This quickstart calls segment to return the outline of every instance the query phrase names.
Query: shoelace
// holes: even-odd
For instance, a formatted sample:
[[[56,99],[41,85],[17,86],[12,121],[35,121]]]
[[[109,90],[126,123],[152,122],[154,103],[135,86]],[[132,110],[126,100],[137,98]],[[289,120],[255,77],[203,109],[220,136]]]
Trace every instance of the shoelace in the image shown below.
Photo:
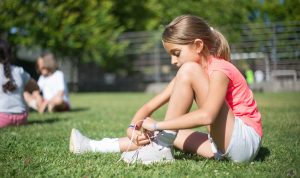
[[[137,127],[137,123],[142,121],[143,123],[143,120],[141,120],[136,123],[134,125],[130,140],[130,143],[127,148],[125,152],[124,151],[125,155],[129,150],[133,142],[134,137],[133,139],[133,137]],[[132,156],[131,159],[131,160],[128,164],[128,165],[132,163],[132,161],[133,161],[138,158],[139,150],[144,147],[148,145],[144,145],[140,147],[139,147]],[[154,136],[150,137],[147,132],[146,135],[149,140],[150,144],[152,144],[152,140],[150,140],[156,137]],[[117,164],[119,162],[124,158],[123,155],[122,155],[118,161],[117,160]],[[142,129],[142,133],[144,133],[143,131]]]

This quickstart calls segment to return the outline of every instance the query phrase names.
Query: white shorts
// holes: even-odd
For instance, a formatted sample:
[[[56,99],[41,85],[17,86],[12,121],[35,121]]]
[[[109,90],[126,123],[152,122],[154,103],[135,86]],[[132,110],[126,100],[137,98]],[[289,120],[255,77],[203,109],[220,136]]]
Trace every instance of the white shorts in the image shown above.
[[[225,158],[232,161],[237,162],[249,162],[253,160],[256,156],[258,152],[261,145],[261,138],[256,132],[253,128],[245,124],[244,123],[240,118],[236,117],[235,116],[235,120],[234,127],[231,139],[228,147],[225,154],[224,154],[218,150],[210,135],[208,135],[208,137],[211,142],[212,150],[214,154],[215,159],[220,160],[224,159]]]

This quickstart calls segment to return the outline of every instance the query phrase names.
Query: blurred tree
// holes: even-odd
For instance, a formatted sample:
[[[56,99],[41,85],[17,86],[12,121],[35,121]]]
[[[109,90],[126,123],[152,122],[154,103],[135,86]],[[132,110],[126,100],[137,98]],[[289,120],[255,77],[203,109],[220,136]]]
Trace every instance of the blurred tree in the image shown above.
[[[219,29],[223,32],[230,42],[238,41],[241,33],[241,24],[263,21],[266,13],[271,21],[293,21],[300,20],[299,10],[300,12],[300,0],[200,0],[145,0],[141,1],[131,0],[67,0],[63,1],[57,0],[0,0],[0,33],[6,33],[9,41],[17,45],[22,45],[28,47],[33,47],[38,46],[44,49],[48,49],[54,52],[58,55],[85,61],[95,61],[108,71],[112,71],[126,63],[125,58],[119,58],[127,45],[126,40],[123,44],[118,42],[118,36],[125,31],[148,31],[160,29],[175,17],[184,14],[191,14],[199,16],[208,21],[214,28]]]
[[[249,22],[248,16],[251,9],[255,4],[256,0],[244,1],[222,0],[224,1],[214,0],[190,0],[186,1],[174,0],[151,0],[151,6],[154,12],[155,11],[157,16],[162,20],[161,22],[165,24],[175,17],[184,14],[191,14],[199,16],[206,20],[213,25],[221,26],[230,24],[232,25],[244,23]]]
[[[147,5],[149,2],[149,0],[138,1],[136,0],[115,0],[112,8],[112,12],[116,18],[119,24],[124,27],[126,31],[141,31],[148,30],[150,29],[148,27],[151,20],[151,19],[155,18],[154,13]],[[155,28],[153,28],[149,30],[152,30]]]
[[[114,70],[118,65],[118,57],[122,52],[127,44],[121,44],[117,42],[118,35],[125,29],[119,26],[115,18],[111,13],[113,3],[108,0],[104,1],[92,0],[87,1],[83,0],[67,0],[63,1],[57,0],[2,0],[0,3],[0,19],[1,23],[0,28],[1,33],[6,32],[8,40],[16,45],[22,45],[28,47],[33,47],[38,46],[44,49],[50,50],[57,55],[85,61],[94,61],[109,70]]]
[[[260,16],[261,19],[265,21],[277,22],[278,21],[300,21],[300,1],[298,0],[264,0],[266,1],[262,1],[260,11],[261,11]]]
[[[116,17],[120,25],[125,27],[127,31],[157,30],[161,25],[165,25],[171,21],[174,17],[185,14],[191,14],[199,16],[206,20],[215,28],[220,29],[231,42],[234,42],[239,40],[241,29],[241,25],[246,24],[260,22],[265,22],[266,13],[272,22],[279,21],[295,21],[300,20],[300,1],[294,0],[221,0],[223,1],[215,0],[187,0],[183,1],[179,0],[145,0],[141,1],[129,0],[120,0],[114,2],[113,9],[113,13]]]
[[[225,0],[221,1],[217,0],[187,0],[183,1],[179,0],[146,0],[142,1],[128,0],[120,0],[114,2],[113,8],[113,12],[121,26],[125,27],[127,32],[128,31],[157,30],[160,26],[165,25],[171,21],[174,17],[185,14],[191,14],[199,16],[208,21],[214,28],[221,28],[230,27],[231,31],[227,35],[232,39],[237,40],[237,37],[235,29],[240,27],[241,24],[248,23],[251,21],[251,14],[258,6],[257,0],[245,0],[241,1],[229,0]]]

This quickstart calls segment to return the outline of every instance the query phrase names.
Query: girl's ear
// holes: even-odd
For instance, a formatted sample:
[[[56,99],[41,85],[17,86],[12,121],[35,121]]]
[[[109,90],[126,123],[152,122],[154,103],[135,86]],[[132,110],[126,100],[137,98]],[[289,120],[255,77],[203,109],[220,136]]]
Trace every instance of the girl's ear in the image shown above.
[[[202,52],[204,45],[203,41],[200,39],[195,39],[194,44],[195,47],[198,54],[200,54]]]

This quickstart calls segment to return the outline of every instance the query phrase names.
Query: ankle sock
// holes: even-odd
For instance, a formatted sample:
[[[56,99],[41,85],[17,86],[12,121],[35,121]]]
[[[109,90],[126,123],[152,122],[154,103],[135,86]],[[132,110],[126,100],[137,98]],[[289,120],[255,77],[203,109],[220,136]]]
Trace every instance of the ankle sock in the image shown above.
[[[90,140],[90,145],[92,150],[90,151],[94,152],[109,153],[116,152],[120,152],[119,138],[104,138],[103,139],[99,141],[95,140]]]
[[[172,147],[173,145],[173,143],[177,135],[177,132],[169,130],[164,130],[160,132],[157,136],[157,140],[158,144],[163,146],[166,147]]]

